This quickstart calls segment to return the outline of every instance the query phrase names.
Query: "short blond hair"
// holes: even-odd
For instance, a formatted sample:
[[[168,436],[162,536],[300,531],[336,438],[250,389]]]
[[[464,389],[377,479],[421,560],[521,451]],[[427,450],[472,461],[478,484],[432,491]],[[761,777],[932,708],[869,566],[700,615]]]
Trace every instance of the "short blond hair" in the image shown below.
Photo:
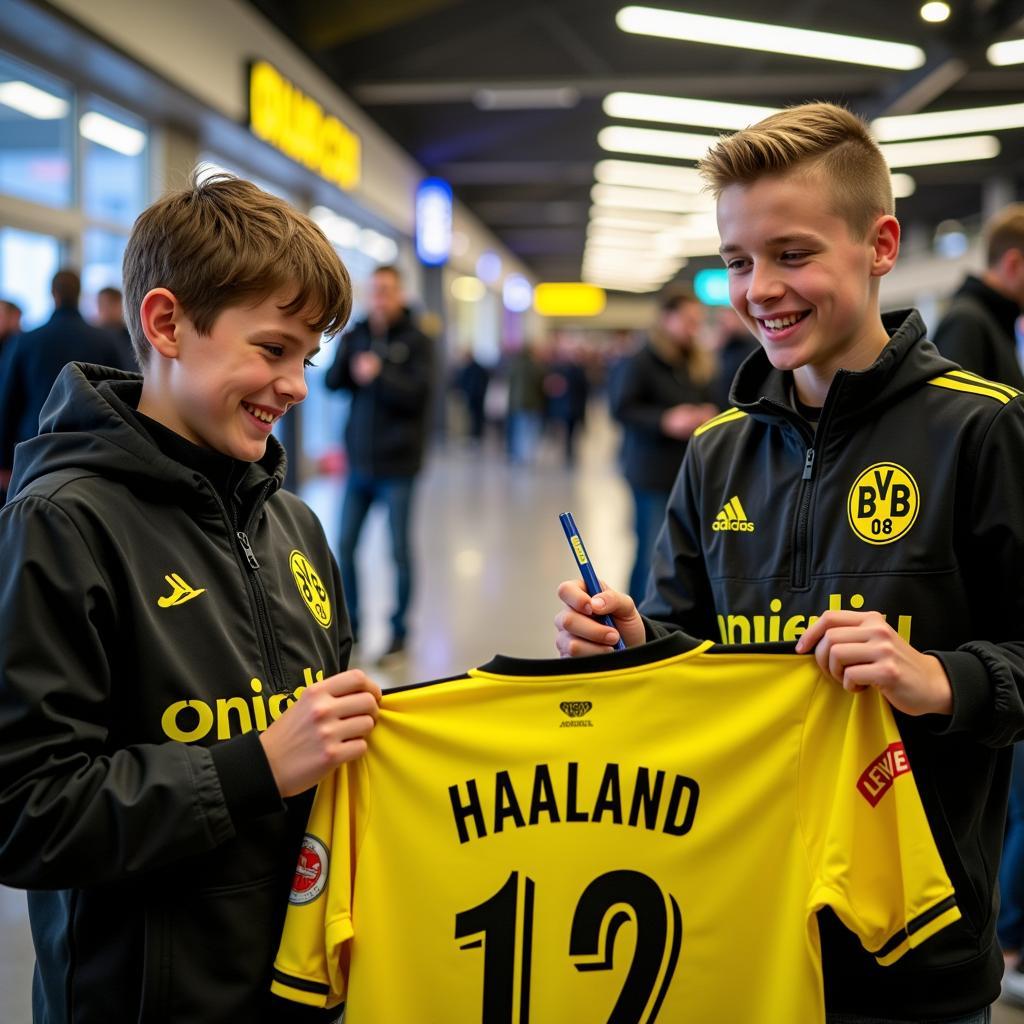
[[[1008,251],[1016,249],[1024,253],[1024,203],[1011,203],[988,220],[984,230],[988,267],[994,267]]]
[[[350,316],[353,292],[347,271],[323,232],[308,218],[283,201],[246,180],[227,174],[216,174],[201,182],[194,174],[186,188],[166,193],[137,218],[125,251],[123,266],[126,321],[139,363],[147,366],[152,348],[142,329],[140,309],[143,298],[151,290],[162,286],[173,293],[200,334],[209,334],[218,315],[226,308],[258,303],[278,292],[295,290],[283,312],[301,315],[312,330],[331,335],[341,330]]]
[[[844,108],[830,103],[809,103],[780,111],[747,128],[722,138],[708,151],[698,168],[716,198],[729,186],[737,184],[748,185],[765,176],[779,175],[798,169],[819,169],[829,185],[836,214],[845,219],[856,237],[864,237],[877,217],[894,212],[890,170],[865,121]]]

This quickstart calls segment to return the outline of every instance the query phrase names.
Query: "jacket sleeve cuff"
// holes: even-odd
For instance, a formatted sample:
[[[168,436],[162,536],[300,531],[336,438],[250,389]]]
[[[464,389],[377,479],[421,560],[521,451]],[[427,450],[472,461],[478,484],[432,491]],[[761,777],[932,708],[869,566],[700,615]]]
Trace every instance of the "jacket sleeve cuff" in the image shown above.
[[[252,731],[211,746],[210,753],[218,775],[227,808],[235,825],[245,821],[282,810],[284,806],[257,732]]]
[[[985,666],[979,658],[966,651],[928,651],[941,662],[951,685],[953,700],[953,713],[941,733],[970,732],[978,735],[986,732],[992,713],[995,697],[993,683]]]

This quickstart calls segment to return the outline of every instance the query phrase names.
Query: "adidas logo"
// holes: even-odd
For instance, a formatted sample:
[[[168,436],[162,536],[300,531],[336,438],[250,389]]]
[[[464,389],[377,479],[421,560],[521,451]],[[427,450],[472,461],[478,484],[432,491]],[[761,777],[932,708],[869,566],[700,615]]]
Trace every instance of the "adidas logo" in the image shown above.
[[[717,532],[721,531],[728,532],[754,532],[755,524],[748,518],[737,495],[729,500],[718,514],[712,524],[712,530]]]

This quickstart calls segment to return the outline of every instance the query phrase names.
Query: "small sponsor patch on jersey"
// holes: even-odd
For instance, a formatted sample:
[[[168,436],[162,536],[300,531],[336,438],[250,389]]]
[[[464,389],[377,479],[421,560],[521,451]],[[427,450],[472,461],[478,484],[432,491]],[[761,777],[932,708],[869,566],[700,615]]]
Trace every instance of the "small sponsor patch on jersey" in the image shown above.
[[[910,765],[902,742],[891,743],[877,758],[871,762],[858,779],[857,788],[872,807],[876,806],[892,786],[896,778],[911,771]]]
[[[592,727],[593,723],[585,718],[594,707],[591,701],[564,701],[559,704],[561,710],[568,720],[560,723],[562,727],[574,726],[579,727]]]
[[[307,833],[303,840],[289,898],[289,903],[300,906],[310,903],[319,897],[325,888],[328,874],[329,856],[326,845],[316,837]]]
[[[920,495],[917,483],[907,469],[893,462],[879,462],[863,470],[854,481],[848,496],[848,523],[857,537],[871,545],[885,545],[900,539],[910,530],[916,520],[920,507]]]
[[[307,557],[297,549],[292,551],[289,557],[290,567],[298,590],[309,611],[321,626],[328,627],[332,620],[332,613],[330,599],[321,577]]]
[[[746,533],[755,531],[755,525],[747,516],[738,496],[733,496],[723,507],[712,523],[712,530],[716,532],[742,532]]]

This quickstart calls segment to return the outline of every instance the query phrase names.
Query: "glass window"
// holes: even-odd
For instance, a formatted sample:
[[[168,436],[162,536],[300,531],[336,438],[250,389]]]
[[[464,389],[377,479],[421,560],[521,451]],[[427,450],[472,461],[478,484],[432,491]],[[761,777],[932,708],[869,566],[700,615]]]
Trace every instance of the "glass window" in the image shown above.
[[[145,122],[104,101],[90,99],[79,121],[79,131],[83,138],[83,204],[86,215],[91,219],[130,226],[146,204],[148,139]]]
[[[127,235],[102,230],[90,227],[84,232],[83,245],[82,286],[83,294],[82,311],[87,317],[95,314],[96,293],[104,287],[122,287],[122,264],[124,252],[127,242]]]
[[[71,90],[62,83],[0,55],[0,191],[36,202],[58,207],[69,207],[73,200],[73,98]]]
[[[0,298],[15,302],[22,310],[22,325],[25,330],[32,329],[47,321],[53,310],[53,302],[50,289],[53,276],[59,268],[62,248],[60,240],[51,236],[23,231],[8,227],[0,227]]]

